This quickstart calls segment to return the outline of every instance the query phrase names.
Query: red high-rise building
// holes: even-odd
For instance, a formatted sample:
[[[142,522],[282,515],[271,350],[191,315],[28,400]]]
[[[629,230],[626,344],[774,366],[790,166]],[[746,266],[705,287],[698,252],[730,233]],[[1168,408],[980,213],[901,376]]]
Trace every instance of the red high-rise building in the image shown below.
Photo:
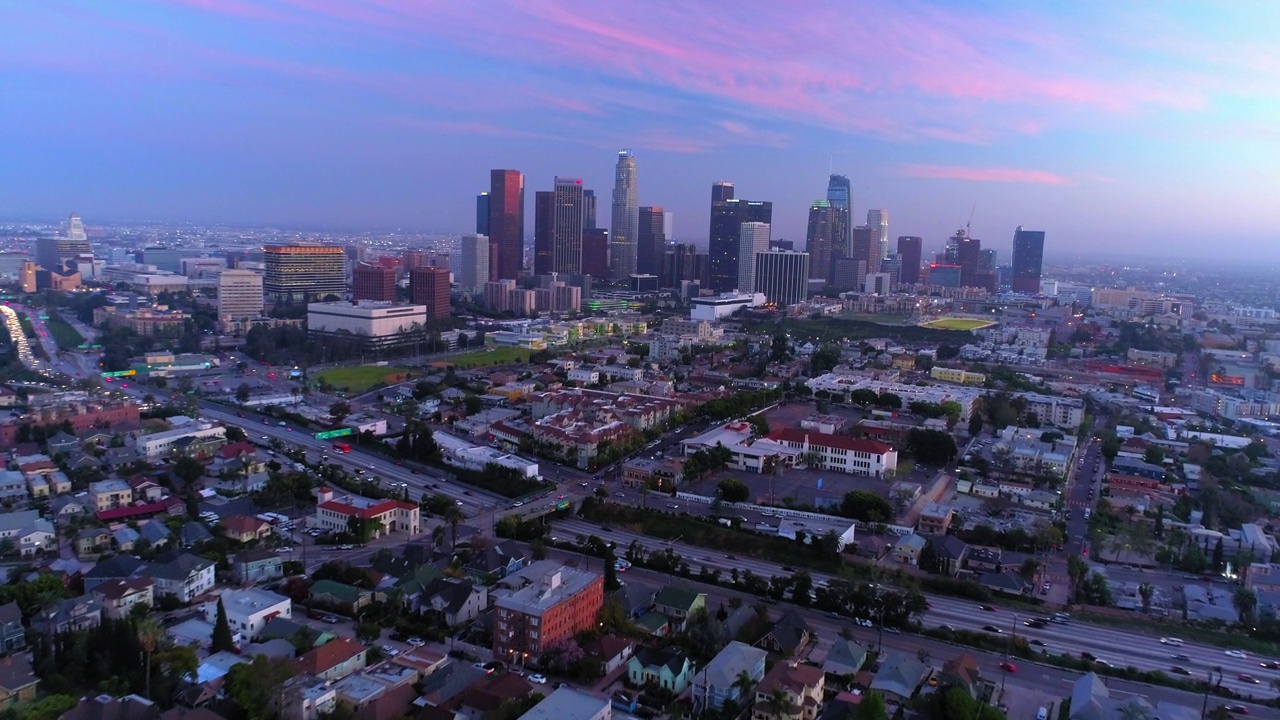
[[[359,263],[353,270],[353,282],[352,286],[353,300],[394,301],[396,297],[396,271],[394,267],[385,267]]]
[[[488,205],[489,214],[490,268],[490,281],[518,278],[523,267],[524,221],[524,177],[519,171],[506,169],[491,170],[491,186]]]
[[[428,320],[448,317],[450,313],[450,272],[445,269],[425,266],[414,268],[410,272],[409,284],[411,303],[426,306]]]

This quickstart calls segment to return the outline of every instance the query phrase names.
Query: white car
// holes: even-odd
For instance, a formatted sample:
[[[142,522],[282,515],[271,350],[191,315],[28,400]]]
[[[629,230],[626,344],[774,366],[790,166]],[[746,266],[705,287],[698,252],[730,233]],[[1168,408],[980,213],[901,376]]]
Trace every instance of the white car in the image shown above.
[[[1183,646],[1183,640],[1178,638],[1170,637],[1162,637],[1159,642],[1162,644],[1167,645],[1179,647]]]
[[[426,644],[421,638],[415,637],[411,637],[406,640],[407,644],[414,647],[422,647]]]
[[[1233,650],[1227,650],[1223,653],[1228,656],[1240,659],[1245,659],[1247,656],[1244,651],[1232,649]]]
[[[528,677],[528,681],[535,684],[547,684],[547,678],[543,674],[539,673],[535,673]]]

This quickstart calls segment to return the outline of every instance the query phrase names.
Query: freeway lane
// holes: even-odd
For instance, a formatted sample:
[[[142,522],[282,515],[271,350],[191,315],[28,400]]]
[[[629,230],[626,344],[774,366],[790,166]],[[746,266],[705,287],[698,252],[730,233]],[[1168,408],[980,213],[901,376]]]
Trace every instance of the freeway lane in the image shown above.
[[[958,629],[982,631],[985,625],[993,625],[1008,633],[1016,621],[1019,635],[1041,640],[1053,651],[1077,656],[1085,650],[1117,666],[1133,666],[1143,670],[1168,670],[1177,663],[1202,679],[1211,667],[1220,666],[1225,674],[1223,685],[1243,694],[1263,698],[1276,696],[1269,682],[1280,674],[1260,667],[1258,658],[1240,659],[1226,656],[1221,649],[1189,643],[1175,649],[1160,645],[1157,637],[1108,627],[1078,623],[1034,629],[1020,625],[1030,614],[1014,619],[1014,613],[1004,609],[993,612],[980,611],[978,603],[953,597],[925,594],[932,608],[923,619],[928,626],[948,625]],[[620,556],[633,540],[650,552],[670,547],[686,559],[696,573],[703,565],[710,570],[719,569],[724,577],[734,569],[766,577],[786,574],[779,565],[755,558],[731,556],[678,542],[671,543],[637,533],[615,528],[605,532],[599,525],[576,519],[556,521],[552,534],[562,540],[572,540],[578,535],[595,535],[617,543]],[[1261,680],[1259,685],[1236,679],[1239,673],[1247,673]],[[816,572],[813,576],[815,582],[830,580],[831,576]],[[1191,661],[1173,661],[1172,654],[1185,654]]]

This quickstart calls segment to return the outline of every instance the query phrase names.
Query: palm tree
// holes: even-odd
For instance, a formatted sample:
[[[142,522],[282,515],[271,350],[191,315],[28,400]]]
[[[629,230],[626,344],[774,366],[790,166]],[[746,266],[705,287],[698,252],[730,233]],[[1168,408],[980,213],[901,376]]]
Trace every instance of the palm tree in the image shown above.
[[[442,519],[451,525],[451,546],[456,549],[457,531],[458,524],[466,519],[466,514],[455,505],[446,510],[442,515]]]
[[[165,637],[164,629],[156,622],[148,618],[142,618],[137,621],[135,628],[137,638],[146,656],[146,697],[152,700],[151,682],[152,678],[151,667],[151,662],[153,654],[161,640]]]
[[[1139,585],[1138,590],[1142,602],[1143,612],[1145,613],[1149,613],[1154,590],[1154,588],[1151,583],[1144,582]]]
[[[771,715],[775,718],[784,718],[791,705],[790,699],[785,691],[780,688],[775,688],[770,695],[767,702]]]
[[[1239,620],[1241,624],[1246,624],[1251,620],[1257,605],[1257,594],[1251,589],[1240,585],[1235,591],[1232,598],[1232,602],[1239,615]]]
[[[749,698],[751,691],[755,684],[749,673],[745,670],[741,670],[738,674],[731,686],[739,691],[739,697],[745,699]]]

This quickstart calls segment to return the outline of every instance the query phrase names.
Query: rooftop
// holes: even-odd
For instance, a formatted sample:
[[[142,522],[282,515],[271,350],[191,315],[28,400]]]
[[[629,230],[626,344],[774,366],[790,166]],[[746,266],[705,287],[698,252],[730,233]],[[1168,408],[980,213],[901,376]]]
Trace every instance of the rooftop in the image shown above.
[[[570,687],[562,687],[553,692],[529,711],[520,716],[519,720],[577,720],[594,717],[610,706],[610,699],[595,695]]]
[[[541,615],[544,611],[589,588],[592,584],[602,580],[602,575],[565,566],[561,566],[548,571],[543,565],[541,575],[532,575],[518,572],[523,582],[508,594],[499,596],[495,603],[498,607],[534,615]],[[506,580],[511,580],[513,576],[509,576]]]

